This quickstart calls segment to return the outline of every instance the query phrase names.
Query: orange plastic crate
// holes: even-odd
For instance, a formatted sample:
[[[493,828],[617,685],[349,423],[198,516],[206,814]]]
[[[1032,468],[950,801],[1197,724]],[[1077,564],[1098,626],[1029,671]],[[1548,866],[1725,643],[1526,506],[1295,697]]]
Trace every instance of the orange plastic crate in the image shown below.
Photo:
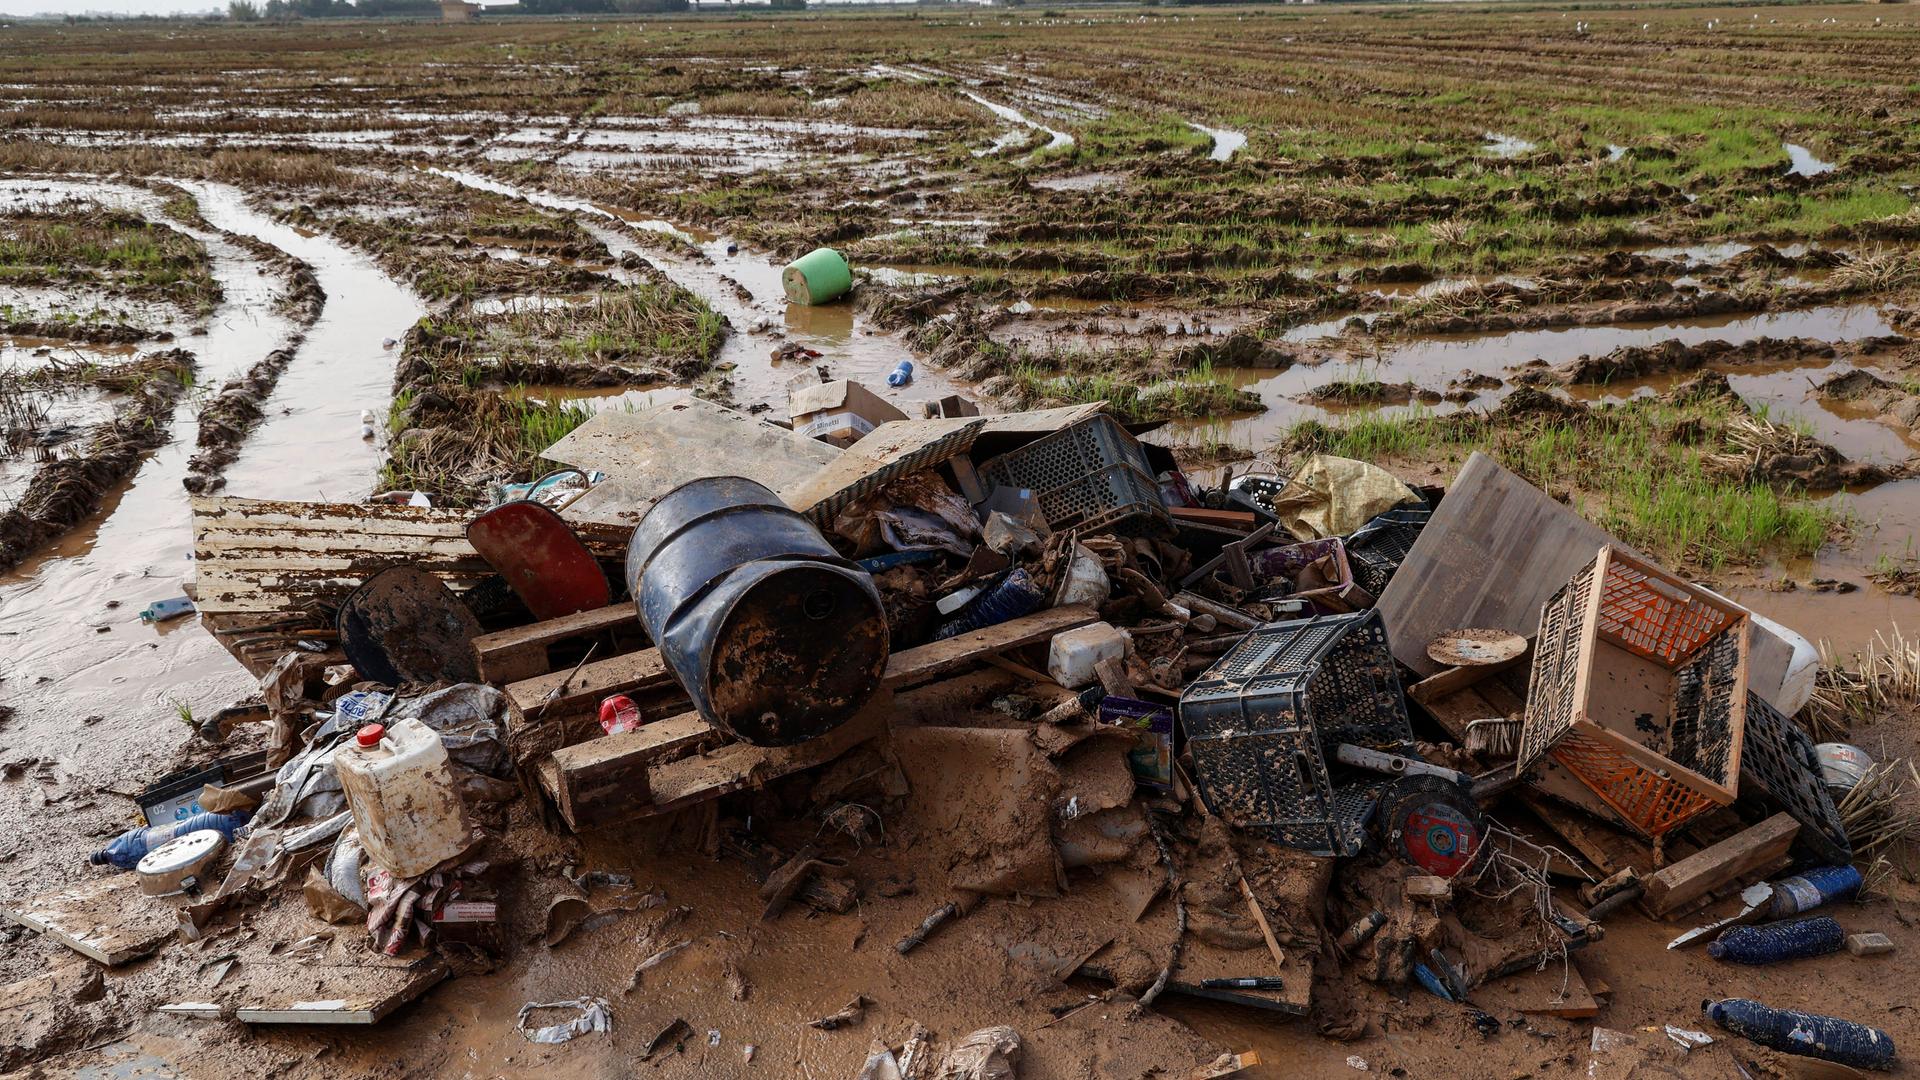
[[[1736,798],[1745,722],[1749,621],[1746,612],[1609,545],[1543,607],[1517,767],[1522,772],[1549,754],[1643,834],[1655,838],[1717,805],[1727,805]]]

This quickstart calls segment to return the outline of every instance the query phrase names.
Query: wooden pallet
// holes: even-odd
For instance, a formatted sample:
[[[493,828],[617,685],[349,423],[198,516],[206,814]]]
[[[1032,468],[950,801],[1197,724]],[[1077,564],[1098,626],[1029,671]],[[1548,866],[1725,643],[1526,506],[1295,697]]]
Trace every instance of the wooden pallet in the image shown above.
[[[878,693],[859,714],[826,735],[792,747],[762,747],[737,741],[691,711],[663,718],[626,734],[599,737],[557,750],[537,767],[542,786],[567,825],[577,831],[667,813],[826,763],[887,730],[894,692],[970,668],[1001,652],[1052,639],[1053,635],[1098,621],[1098,613],[1087,605],[1052,609],[891,655]],[[539,725],[593,709],[606,694],[671,691],[676,683],[656,650],[646,649],[566,669],[547,672],[505,685],[514,725]],[[536,633],[507,642],[513,648],[561,640]],[[573,633],[588,633],[595,620],[574,615]]]

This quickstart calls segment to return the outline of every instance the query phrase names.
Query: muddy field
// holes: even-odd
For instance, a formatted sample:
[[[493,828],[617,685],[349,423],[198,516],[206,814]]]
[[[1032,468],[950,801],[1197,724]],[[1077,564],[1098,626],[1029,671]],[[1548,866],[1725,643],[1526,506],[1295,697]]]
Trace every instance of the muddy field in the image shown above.
[[[865,381],[908,412],[955,391],[1002,411],[1100,399],[1197,467],[1325,449],[1390,465],[1413,483],[1444,483],[1478,447],[1643,549],[1844,655],[1920,616],[1920,5],[1635,8],[1081,8],[419,24],[333,21],[292,26],[12,24],[0,39],[0,739],[0,878],[7,887],[72,878],[92,842],[125,826],[131,793],[182,755],[189,724],[251,693],[254,681],[190,620],[149,628],[136,614],[189,576],[188,491],[341,501],[416,489],[441,506],[485,506],[493,486],[541,475],[540,451],[594,413],[692,393],[785,419],[788,383],[822,374]],[[218,1029],[145,1014],[194,970],[180,959],[137,967],[59,1050],[265,1074],[496,1075],[556,1066],[613,1076],[673,1011],[653,1000],[607,1047],[527,1048],[507,1023],[520,1001],[588,992],[643,957],[650,932],[621,923],[416,1004],[368,1037]],[[665,996],[745,968],[755,989],[696,1025],[724,1040],[663,1064],[661,1075],[851,1076],[870,1033],[835,1038],[797,1025],[882,984],[907,1019],[964,1031],[995,1020],[949,986],[982,977],[971,956],[1021,937],[1023,913],[999,909],[907,965],[882,948],[921,915],[915,904],[782,928],[793,940],[725,939],[752,908],[684,852],[667,852],[658,879],[711,948],[660,983]],[[1454,1015],[1373,994],[1353,1007],[1374,1024],[1351,1046],[1212,1006],[1062,1022],[1031,1076],[1133,1075],[1145,1044],[1259,1046],[1277,1075],[1339,1075],[1350,1053],[1403,1075],[1570,1076],[1580,1039],[1564,1022],[1485,1043]],[[1672,1022],[1708,991],[1822,1004],[1813,989],[1773,972],[1733,986],[1638,923],[1609,948],[1616,1028]],[[857,274],[852,300],[814,308],[785,303],[781,266],[821,244],[845,251]],[[1839,964],[1821,993],[1876,1006],[1896,989],[1881,975]],[[58,950],[17,934],[0,960],[0,983],[44,970]],[[995,991],[1032,1027],[1059,1003],[1010,973]],[[634,860],[603,841],[522,856],[540,866]],[[1914,749],[1910,726],[1876,716],[1854,740],[1898,755]],[[1896,1038],[1920,1038],[1904,1010],[1885,1014]],[[882,381],[901,358],[917,365],[904,389]]]

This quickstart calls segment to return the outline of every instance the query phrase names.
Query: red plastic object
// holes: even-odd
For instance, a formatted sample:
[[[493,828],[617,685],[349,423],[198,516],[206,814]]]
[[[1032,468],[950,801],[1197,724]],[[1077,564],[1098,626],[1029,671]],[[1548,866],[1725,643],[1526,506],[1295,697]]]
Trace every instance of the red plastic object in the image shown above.
[[[1403,840],[1409,860],[1433,875],[1451,878],[1472,863],[1478,852],[1478,830],[1475,824],[1457,808],[1440,802],[1422,804],[1409,811],[1404,825]]]
[[[619,734],[632,731],[641,726],[640,712],[636,703],[625,695],[614,695],[603,700],[600,705],[599,714],[599,723],[608,735]]]
[[[599,563],[562,518],[543,504],[523,500],[505,503],[480,515],[468,525],[467,539],[486,562],[500,574],[536,619],[546,620],[604,607],[612,603],[609,582]]]
[[[359,746],[368,748],[378,745],[384,736],[385,728],[382,724],[374,723],[365,725],[357,731],[356,740]]]

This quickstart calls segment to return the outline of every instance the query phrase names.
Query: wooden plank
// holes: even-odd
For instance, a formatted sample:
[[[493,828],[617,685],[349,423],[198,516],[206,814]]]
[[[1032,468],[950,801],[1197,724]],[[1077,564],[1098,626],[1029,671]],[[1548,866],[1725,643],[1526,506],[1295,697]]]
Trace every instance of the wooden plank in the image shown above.
[[[1630,867],[1644,874],[1650,872],[1655,862],[1653,850],[1629,836],[1581,813],[1568,809],[1535,791],[1524,787],[1515,791],[1518,797],[1543,823],[1605,876]]]
[[[620,808],[652,802],[648,774],[651,765],[662,758],[724,737],[697,713],[689,712],[643,725],[635,731],[596,738],[554,751],[555,783],[551,793],[564,818],[570,821],[601,819],[614,816]]]
[[[586,830],[669,813],[832,761],[857,745],[886,731],[892,706],[891,694],[881,691],[857,715],[821,737],[790,747],[760,747],[737,741],[707,753],[647,767],[647,788],[651,798],[620,797],[612,792],[577,802],[571,809],[561,800],[569,784],[557,754],[542,763],[538,771],[541,783],[571,829]],[[624,762],[610,757],[599,763],[604,767],[624,767]],[[661,753],[648,751],[656,759]]]
[[[1408,688],[1408,696],[1423,705],[1474,685],[1492,675],[1519,664],[1527,656],[1524,655],[1494,664],[1458,666],[1446,669],[1419,682]]]
[[[592,708],[606,695],[652,689],[672,684],[675,680],[657,649],[643,649],[635,652],[587,663],[575,671],[570,668],[510,684],[504,688],[509,698],[528,718]]]
[[[395,963],[373,958],[358,964],[309,964],[243,953],[239,969],[241,977],[217,993],[217,1001],[176,1001],[157,1006],[159,1012],[199,1019],[218,1019],[229,1016],[249,1024],[327,1025],[373,1025],[449,976],[449,967],[436,956],[409,963]]]
[[[655,802],[645,813],[654,815],[668,813],[738,791],[758,787],[780,777],[826,764],[860,744],[887,731],[892,695],[882,690],[855,716],[826,734],[792,747],[761,747],[742,742],[732,743],[706,755],[691,757],[657,766],[650,777]]]
[[[1529,968],[1518,974],[1500,979],[1496,985],[1510,997],[1502,999],[1503,1003],[1524,1014],[1553,1016],[1565,1019],[1584,1019],[1598,1016],[1602,1006],[1576,965],[1569,961],[1551,961],[1542,969]],[[1494,997],[1490,989],[1481,992]]]
[[[1235,529],[1251,532],[1259,522],[1257,516],[1249,511],[1219,510],[1194,507],[1170,507],[1169,512],[1176,522],[1202,524]]]
[[[979,661],[981,657],[1050,639],[1057,634],[1099,621],[1098,611],[1089,605],[1068,605],[1053,608],[989,627],[893,654],[888,661],[884,681],[889,688],[900,689],[944,675]]]
[[[601,608],[482,635],[474,639],[473,644],[477,654],[483,657],[492,652],[532,644],[546,645],[572,637],[639,625],[636,610],[632,603],[618,603]]]
[[[1791,815],[1783,812],[1661,870],[1648,879],[1643,903],[1657,915],[1664,915],[1747,873],[1757,870],[1784,856],[1799,831],[1800,825]]]
[[[162,899],[144,895],[135,873],[117,873],[58,888],[21,901],[0,904],[0,912],[19,924],[44,935],[104,965],[113,967],[149,954],[173,937],[178,925],[174,907]]]
[[[495,686],[519,681],[550,672],[547,652],[550,645],[570,638],[597,634],[616,629],[639,627],[634,605],[623,603],[487,634],[474,639],[473,645],[482,678]]]
[[[935,466],[967,453],[977,435],[990,421],[978,418],[953,429],[943,422],[902,420],[882,424],[841,455],[800,482],[780,490],[781,499],[791,507],[824,526],[844,507],[877,491],[897,479]]]
[[[568,522],[635,525],[658,498],[687,481],[715,475],[739,475],[755,480],[777,492],[806,478],[841,455],[840,449],[739,411],[697,398],[685,398],[636,413],[606,409],[547,449],[542,456],[561,463],[607,472],[608,478],[561,511]]]
[[[896,690],[927,681],[979,662],[983,657],[1048,639],[1061,632],[1099,621],[1097,610],[1087,605],[1070,605],[1055,608],[890,655],[882,684]],[[609,694],[656,688],[675,681],[656,649],[648,649],[585,664],[578,672],[560,671],[511,684],[505,688],[510,699],[524,712],[532,716],[558,687],[566,687],[546,708],[547,713],[558,714],[590,706]]]

